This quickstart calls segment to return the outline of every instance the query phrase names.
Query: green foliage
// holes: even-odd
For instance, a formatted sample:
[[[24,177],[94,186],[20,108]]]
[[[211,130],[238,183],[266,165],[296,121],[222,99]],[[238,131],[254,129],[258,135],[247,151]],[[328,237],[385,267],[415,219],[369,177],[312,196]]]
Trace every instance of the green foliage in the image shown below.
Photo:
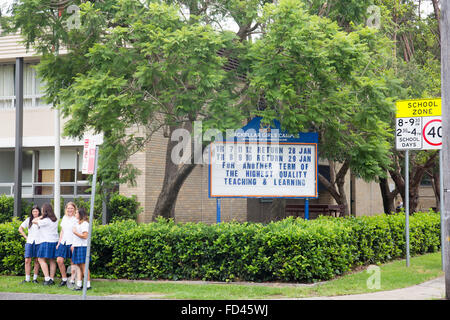
[[[386,215],[340,218],[321,217],[312,221],[290,218],[265,225],[257,223],[240,223],[234,222],[209,225],[198,223],[177,224],[170,220],[161,219],[154,223],[146,224],[138,224],[133,220],[118,221],[106,226],[94,224],[92,242],[92,260],[91,271],[95,277],[139,279],[195,279],[229,281],[276,281],[311,282],[330,279],[349,271],[358,266],[385,262],[404,257],[406,253],[404,236],[405,218],[404,213],[393,215]],[[440,215],[433,212],[413,214],[410,219],[411,256],[440,250]],[[0,274],[22,273],[23,250],[18,244],[24,244],[17,232],[18,222],[0,224],[0,241],[6,244],[0,248]]]
[[[130,198],[119,194],[114,194],[110,199],[108,204],[108,208],[113,221],[126,220],[136,220],[139,214],[142,210],[139,205],[136,195],[132,195]]]
[[[64,135],[81,138],[86,131],[103,132],[104,141],[100,152],[98,178],[108,189],[119,183],[135,183],[139,171],[127,162],[130,156],[142,149],[153,133],[165,126],[177,127],[201,119],[221,130],[241,126],[243,116],[241,109],[232,105],[238,96],[234,91],[239,81],[233,73],[225,71],[223,67],[227,60],[216,53],[220,50],[230,51],[240,46],[232,32],[215,30],[198,15],[206,13],[206,6],[211,5],[210,14],[223,17],[232,9],[238,15],[241,1],[229,1],[225,4],[191,1],[168,1],[164,2],[127,0],[79,1],[80,15],[80,27],[70,31],[64,23],[70,16],[65,10],[60,18],[55,17],[56,11],[49,0],[38,0],[32,1],[18,0],[12,7],[7,31],[16,31],[19,27],[28,46],[32,46],[43,56],[37,69],[39,76],[46,81],[46,101],[60,108],[64,117],[68,117],[64,130]],[[178,5],[185,4],[192,14],[189,19],[183,18]],[[54,51],[56,42],[67,49],[67,53],[57,56]],[[256,16],[257,1],[252,1],[246,8],[254,7],[252,17]],[[242,23],[247,22],[241,17]]]
[[[1,195],[0,196],[0,223],[6,222],[7,221],[11,221],[12,218],[14,214],[14,198],[3,194]],[[31,204],[25,200],[22,200],[22,211],[20,217],[28,216],[31,210],[32,204]]]
[[[21,223],[19,219],[13,219],[13,221],[11,222],[0,224],[0,274],[5,274],[18,275],[24,273],[24,247],[25,241],[18,231],[18,229]]]
[[[329,19],[309,14],[298,0],[284,0],[275,5],[265,5],[261,23],[267,24],[265,36],[255,42],[249,52],[249,61],[251,59],[250,90],[256,98],[264,95],[269,107],[258,113],[269,121],[275,118],[279,119],[283,127],[291,132],[306,131],[315,131],[319,133],[319,157],[342,163],[348,161],[353,172],[366,180],[371,180],[379,176],[384,176],[384,168],[389,167],[390,161],[390,120],[394,113],[392,87],[398,85],[388,66],[391,44],[387,38],[380,35],[375,29],[358,27],[352,32],[345,32],[337,24]]]
[[[109,210],[111,221],[130,220],[128,219],[136,220],[142,209],[135,195],[128,197],[116,193],[111,195],[107,204],[107,210]],[[3,195],[0,195],[0,223],[11,221],[13,217],[14,209],[14,198]],[[95,198],[94,211],[94,219],[97,220],[102,221],[102,198],[97,194]],[[89,214],[90,206],[90,199],[86,200],[80,197],[74,200],[74,203],[80,208],[84,208]],[[33,204],[23,200],[22,203],[22,214],[19,218],[23,220],[29,215]],[[60,216],[64,216],[64,199],[61,199],[61,211]],[[53,207],[54,202],[53,198],[50,202]]]

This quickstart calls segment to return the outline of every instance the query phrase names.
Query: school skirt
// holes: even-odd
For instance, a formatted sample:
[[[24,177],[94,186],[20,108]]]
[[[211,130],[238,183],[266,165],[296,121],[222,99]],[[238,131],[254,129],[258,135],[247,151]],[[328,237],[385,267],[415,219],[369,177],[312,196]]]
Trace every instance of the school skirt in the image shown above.
[[[84,264],[86,261],[87,246],[81,246],[79,247],[74,247],[74,249],[72,255],[72,263],[75,264]],[[89,257],[90,260],[88,261],[91,261],[91,257]]]
[[[55,259],[56,257],[56,248],[57,242],[44,242],[39,245],[37,256],[37,257],[42,258]]]
[[[24,256],[25,258],[29,258],[38,257],[38,250],[40,245],[33,242],[32,244],[28,243],[25,244],[25,251]]]
[[[66,259],[68,258],[72,258],[71,245],[68,245],[60,243],[60,244],[56,250],[56,257],[61,257]]]

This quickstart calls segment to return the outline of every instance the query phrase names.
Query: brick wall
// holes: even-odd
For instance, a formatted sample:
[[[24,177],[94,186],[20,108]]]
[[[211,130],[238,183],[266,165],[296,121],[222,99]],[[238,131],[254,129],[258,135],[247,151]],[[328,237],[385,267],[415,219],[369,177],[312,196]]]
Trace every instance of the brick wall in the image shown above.
[[[121,194],[128,196],[135,194],[143,209],[143,211],[138,218],[138,222],[146,223],[151,222],[154,209],[164,181],[165,157],[168,138],[165,138],[162,130],[155,133],[150,141],[144,150],[134,155],[130,158],[129,162],[141,170],[141,175],[137,176],[137,186],[121,185],[119,189]],[[216,199],[210,199],[208,196],[208,165],[198,165],[188,177],[180,190],[175,209],[175,222],[195,222],[216,223]],[[235,220],[238,221],[247,221],[247,199],[221,199],[221,221],[228,221]]]

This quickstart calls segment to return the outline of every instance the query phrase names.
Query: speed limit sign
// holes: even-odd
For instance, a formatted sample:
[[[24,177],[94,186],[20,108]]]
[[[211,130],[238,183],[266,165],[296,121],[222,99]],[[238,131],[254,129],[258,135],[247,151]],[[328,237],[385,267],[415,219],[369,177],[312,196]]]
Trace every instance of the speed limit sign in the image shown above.
[[[442,149],[442,137],[441,102],[441,98],[435,99],[426,99],[406,100],[396,101],[397,108],[396,115],[396,150],[419,150]]]
[[[423,129],[422,133],[423,137],[423,149],[442,149],[442,122],[441,117],[427,117],[423,119],[424,121]]]

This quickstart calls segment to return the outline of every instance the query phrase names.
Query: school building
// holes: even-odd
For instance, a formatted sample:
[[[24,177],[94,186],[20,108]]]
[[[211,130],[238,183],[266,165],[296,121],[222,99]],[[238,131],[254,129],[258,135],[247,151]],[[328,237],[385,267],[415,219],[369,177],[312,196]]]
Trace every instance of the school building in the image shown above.
[[[15,62],[17,57],[24,57],[24,95],[22,197],[35,203],[49,202],[53,198],[54,184],[55,110],[43,101],[43,84],[32,67],[39,62],[39,57],[31,50],[27,51],[20,41],[20,35],[0,36],[0,194],[14,196],[14,161],[15,139]],[[129,162],[141,170],[135,187],[124,184],[119,186],[119,192],[126,196],[136,195],[143,209],[138,219],[139,222],[150,222],[157,199],[162,187],[164,176],[166,148],[169,137],[165,136],[163,130],[155,133],[144,149],[132,156]],[[176,204],[175,215],[176,222],[195,222],[216,223],[216,200],[208,197],[208,165],[196,166],[181,188]],[[86,175],[81,174],[83,141],[60,137],[61,196],[66,202],[79,197],[89,197],[85,190],[89,187]],[[345,187],[352,215],[373,215],[383,212],[383,205],[379,185],[375,182],[367,183],[347,173]],[[272,199],[263,199],[228,198],[221,200],[221,221],[266,221]],[[422,186],[421,191],[421,200],[418,209],[426,209],[436,206],[432,186]],[[324,188],[319,187],[319,199],[310,200],[310,204],[335,204],[334,200]],[[329,174],[329,164],[323,160],[319,160],[319,171],[325,175]],[[287,204],[303,204],[303,200],[295,200],[288,199]],[[67,120],[60,118],[61,129]]]

